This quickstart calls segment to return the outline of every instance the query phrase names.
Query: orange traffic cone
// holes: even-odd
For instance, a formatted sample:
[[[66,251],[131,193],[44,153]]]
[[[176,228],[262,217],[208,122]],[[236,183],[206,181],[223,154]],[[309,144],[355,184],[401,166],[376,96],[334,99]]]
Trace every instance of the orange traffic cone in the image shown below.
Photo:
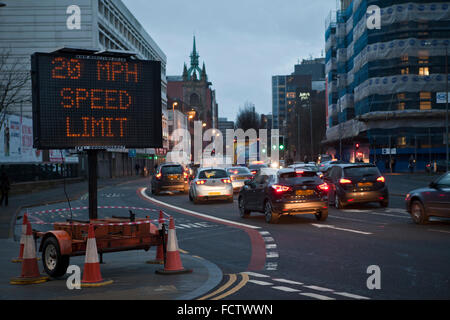
[[[160,244],[157,248],[156,252],[156,256],[155,260],[152,260],[146,262],[149,264],[164,264],[164,249],[163,244]],[[160,209],[160,212],[158,222],[158,229],[161,233],[163,223],[164,223],[163,213]]]
[[[100,267],[96,242],[94,228],[93,224],[90,224],[88,231],[88,238],[86,246],[85,262],[82,281],[81,282],[81,287],[94,287],[101,286],[113,283],[113,280],[104,280],[101,275],[100,271]]]
[[[50,278],[47,276],[42,276],[39,272],[36,254],[36,250],[30,222],[27,222],[26,227],[26,233],[24,239],[24,244],[22,265],[22,269],[21,276],[10,280],[10,284],[35,284],[45,282]]]
[[[23,254],[26,231],[27,227],[28,219],[26,212],[23,217],[22,229],[20,241],[20,248],[19,257],[11,260],[14,263],[21,263],[23,260]]]
[[[165,275],[172,274],[190,273],[193,271],[190,269],[185,269],[182,265],[176,235],[174,222],[173,217],[170,217],[170,221],[168,233],[168,241],[166,253],[166,260],[164,265],[164,269],[160,270],[156,270],[156,273]]]

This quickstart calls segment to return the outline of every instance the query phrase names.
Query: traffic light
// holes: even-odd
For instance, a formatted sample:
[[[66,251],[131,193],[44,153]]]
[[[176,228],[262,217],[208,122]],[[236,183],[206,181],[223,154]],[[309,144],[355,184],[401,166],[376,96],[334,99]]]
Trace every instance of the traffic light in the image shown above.
[[[284,150],[285,149],[284,140],[284,136],[280,136],[279,139],[279,148],[280,150]]]
[[[359,150],[360,144],[358,143],[356,143],[355,148],[355,150]]]

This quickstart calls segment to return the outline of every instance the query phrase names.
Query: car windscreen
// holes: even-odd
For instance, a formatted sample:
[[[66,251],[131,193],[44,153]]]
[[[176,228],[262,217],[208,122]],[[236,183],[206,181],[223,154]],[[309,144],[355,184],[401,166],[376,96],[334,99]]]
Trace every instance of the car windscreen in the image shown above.
[[[170,174],[182,174],[183,172],[183,170],[181,166],[175,165],[173,166],[163,166],[161,171],[163,172],[161,173],[165,175]]]
[[[249,169],[244,167],[239,167],[241,168],[231,168],[227,169],[228,174],[232,175],[247,174],[251,174],[250,170]]]
[[[377,176],[381,175],[377,167],[369,166],[358,166],[354,167],[350,167],[344,168],[344,176],[349,177],[354,177],[373,176]]]
[[[440,178],[437,182],[438,185],[442,187],[450,187],[450,173],[447,173],[447,174]]]
[[[286,172],[279,174],[279,178],[282,182],[290,184],[302,184],[308,182],[315,182],[319,181],[319,179],[316,173],[311,171],[301,171],[297,170],[296,172]]]
[[[199,179],[214,179],[227,178],[228,176],[228,175],[225,170],[220,170],[213,169],[209,170],[204,170],[199,173]]]
[[[298,170],[302,170],[304,169],[310,171],[316,172],[318,171],[318,167],[311,165],[312,166],[306,165],[308,166],[297,166],[293,167],[298,171]]]

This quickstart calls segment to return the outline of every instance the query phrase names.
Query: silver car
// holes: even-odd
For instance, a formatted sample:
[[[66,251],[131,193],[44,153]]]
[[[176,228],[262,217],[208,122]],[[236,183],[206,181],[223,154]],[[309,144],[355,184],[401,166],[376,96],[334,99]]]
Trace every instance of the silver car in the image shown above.
[[[239,192],[241,188],[245,185],[245,182],[253,179],[253,175],[248,168],[244,167],[231,167],[226,169],[232,181],[234,192]]]
[[[217,168],[200,168],[197,172],[195,178],[191,181],[189,193],[189,199],[195,203],[198,203],[202,201],[213,200],[226,200],[229,202],[233,202],[233,185],[230,177],[225,169]]]

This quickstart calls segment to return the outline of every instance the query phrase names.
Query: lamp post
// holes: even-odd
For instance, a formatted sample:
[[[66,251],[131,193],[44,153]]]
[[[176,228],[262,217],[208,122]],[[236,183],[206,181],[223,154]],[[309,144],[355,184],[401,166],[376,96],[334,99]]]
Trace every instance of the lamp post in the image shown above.
[[[449,123],[448,104],[449,99],[448,90],[449,92],[448,83],[448,45],[446,48],[446,119],[445,123],[446,129],[446,170],[448,173],[449,169]]]
[[[300,97],[302,101],[306,101],[308,106],[309,106],[310,120],[310,138],[311,156],[311,161],[313,161],[314,156],[313,141],[313,137],[312,118],[312,108],[310,98],[310,93],[308,92],[304,93],[300,93]]]

